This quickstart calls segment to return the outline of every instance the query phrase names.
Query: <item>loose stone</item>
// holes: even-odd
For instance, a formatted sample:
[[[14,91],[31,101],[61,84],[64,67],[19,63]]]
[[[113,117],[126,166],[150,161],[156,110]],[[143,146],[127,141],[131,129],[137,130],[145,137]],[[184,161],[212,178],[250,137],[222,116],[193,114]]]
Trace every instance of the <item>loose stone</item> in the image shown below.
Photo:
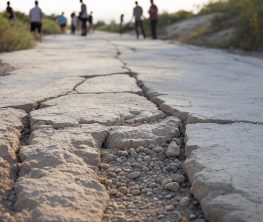
[[[157,146],[152,149],[152,150],[157,153],[162,153],[163,152],[163,148],[159,146]]]
[[[174,182],[183,183],[185,181],[185,177],[184,176],[179,174],[176,174],[171,176],[173,181]]]
[[[169,146],[166,152],[167,157],[178,157],[176,156],[180,155],[180,147],[175,143],[177,142],[172,142]]]
[[[115,155],[111,154],[107,154],[106,159],[105,157],[106,161],[112,161],[116,159]]]
[[[131,190],[130,192],[133,196],[137,196],[140,195],[141,191],[138,189],[134,189],[136,190]]]
[[[172,183],[167,183],[164,188],[167,190],[175,192],[179,190],[180,186],[177,182],[170,182]]]
[[[102,163],[101,166],[101,168],[106,170],[111,166],[108,164]]]
[[[125,187],[120,187],[119,190],[121,193],[126,195],[127,193],[128,195],[128,189]]]
[[[171,211],[174,210],[174,206],[173,205],[169,205],[165,207],[166,212],[167,211]]]
[[[118,154],[120,156],[128,156],[129,155],[128,151],[119,151]]]
[[[188,197],[183,197],[180,201],[180,205],[184,207],[190,205],[191,201],[192,200]]]
[[[141,174],[140,172],[134,172],[130,173],[127,175],[130,179],[134,179],[138,178]]]
[[[118,190],[116,189],[111,189],[109,192],[110,197],[111,196],[115,196],[118,192]]]

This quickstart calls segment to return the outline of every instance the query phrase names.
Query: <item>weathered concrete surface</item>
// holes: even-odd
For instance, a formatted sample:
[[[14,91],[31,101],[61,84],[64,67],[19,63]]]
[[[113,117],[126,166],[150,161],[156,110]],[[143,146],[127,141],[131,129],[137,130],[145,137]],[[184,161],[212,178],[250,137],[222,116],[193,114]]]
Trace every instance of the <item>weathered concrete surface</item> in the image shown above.
[[[99,77],[88,79],[82,84],[78,87],[77,86],[76,91],[79,93],[101,93],[105,92],[109,93],[126,92],[134,93],[138,94],[142,94],[142,90],[137,86],[136,81],[135,79],[130,77],[130,76],[123,74],[117,74],[119,75],[114,75]]]
[[[106,147],[110,149],[120,149],[137,148],[141,146],[143,147],[147,147],[151,144],[154,144],[156,146],[161,145],[167,142],[172,140],[174,138],[179,136],[180,134],[178,126],[180,126],[182,122],[178,119],[173,117],[168,117],[168,118],[158,123],[152,124],[145,124],[138,126],[133,127],[129,126],[125,126],[117,127],[109,132],[106,142]]]
[[[200,201],[205,215],[209,220],[217,222],[225,221],[230,222],[239,222],[243,221],[256,222],[261,221],[263,217],[263,179],[262,175],[263,169],[263,160],[262,162],[263,151],[262,147],[263,141],[263,126],[254,124],[237,123],[233,124],[222,125],[214,124],[203,124],[187,125],[186,134],[187,138],[186,147],[186,153],[188,158],[185,163],[185,168],[188,176],[192,184],[191,190]]]
[[[124,41],[119,43],[119,50],[122,52],[121,57],[131,70],[139,74],[138,79],[142,81],[150,98],[159,104],[164,111],[180,117],[190,123],[197,122],[226,122],[237,121],[256,122],[263,123],[263,99],[262,87],[263,81],[262,68],[263,70],[262,60],[254,58],[229,54],[215,50],[210,50],[194,47],[178,45],[171,45],[160,42],[142,42]]]
[[[21,160],[19,179],[15,185],[15,189],[17,196],[17,200],[14,207],[17,211],[28,210],[31,216],[30,221],[87,221],[87,217],[91,221],[101,221],[109,198],[104,186],[100,184],[94,171],[100,164],[99,148],[101,147],[105,139],[107,132],[106,128],[97,124],[92,125],[82,126],[79,128],[69,128],[61,130],[55,130],[50,126],[39,126],[31,135],[29,142],[30,145],[22,147],[19,155]]]
[[[10,206],[12,203],[12,201],[8,199],[14,185],[17,171],[17,165],[18,161],[16,155],[19,150],[20,146],[20,141],[21,133],[20,133],[23,129],[23,125],[22,123],[23,119],[27,116],[25,112],[21,110],[15,110],[10,108],[8,109],[0,109],[0,181],[1,179],[0,186],[0,221],[7,221],[8,217],[12,222],[12,218],[11,216],[6,208],[6,205]],[[22,215],[19,216],[23,217]]]
[[[9,76],[0,77],[0,107],[11,107],[20,108],[29,111],[38,106],[38,102],[46,99],[64,95],[70,92],[80,83],[84,80],[81,76],[86,76],[103,75],[115,73],[121,73],[126,72],[121,62],[115,58],[117,52],[114,47],[105,41],[98,41],[93,43],[99,47],[88,48],[86,39],[79,37],[71,38],[61,36],[57,37],[50,37],[46,39],[44,44],[40,44],[36,49],[9,53],[1,55],[1,60],[6,63],[11,64],[16,70],[11,71]]]
[[[104,93],[102,94],[91,94],[87,95],[83,94],[75,94],[62,97],[45,102],[41,104],[42,109],[33,111],[30,115],[31,119],[31,124],[37,124],[37,122],[43,122],[52,125],[56,128],[61,128],[71,126],[77,126],[80,124],[86,124],[97,123],[105,125],[123,125],[124,123],[128,123],[148,121],[154,121],[165,116],[162,112],[158,110],[156,106],[144,98],[135,94],[125,93]]]

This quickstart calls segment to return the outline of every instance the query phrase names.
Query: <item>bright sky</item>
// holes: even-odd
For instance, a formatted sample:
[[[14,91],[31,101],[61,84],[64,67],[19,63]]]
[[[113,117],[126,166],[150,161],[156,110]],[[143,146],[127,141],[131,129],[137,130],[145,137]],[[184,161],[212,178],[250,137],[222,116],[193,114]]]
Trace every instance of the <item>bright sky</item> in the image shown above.
[[[118,21],[121,14],[125,14],[125,20],[128,21],[131,19],[132,11],[134,4],[135,0],[83,0],[86,4],[88,8],[88,11],[93,11],[94,18],[95,22],[99,20],[109,21],[112,20],[116,20]],[[79,13],[80,4],[78,0],[39,0],[39,5],[45,14],[60,14],[63,10],[68,18],[72,11]],[[155,0],[155,2],[158,7],[160,12],[166,11],[171,12],[175,12],[182,9],[195,11],[202,5],[210,0]],[[34,6],[34,0],[10,0],[12,6],[14,10],[22,11],[28,13],[30,9]],[[150,0],[138,0],[139,4],[144,8],[145,16],[148,16],[147,12],[150,5]],[[6,7],[6,0],[0,0],[0,10],[4,11]]]

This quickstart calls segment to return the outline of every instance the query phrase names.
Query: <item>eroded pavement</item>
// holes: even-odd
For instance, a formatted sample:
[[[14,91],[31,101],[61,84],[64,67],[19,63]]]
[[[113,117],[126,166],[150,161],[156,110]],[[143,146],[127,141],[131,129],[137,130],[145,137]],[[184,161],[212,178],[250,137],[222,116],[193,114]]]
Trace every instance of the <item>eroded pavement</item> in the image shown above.
[[[128,36],[120,37],[99,32],[87,38],[75,36],[62,36],[48,37],[36,49],[0,55],[3,62],[12,65],[13,69],[0,76],[0,173],[1,177],[0,192],[0,221],[185,221],[260,221],[263,216],[263,191],[262,162],[263,124],[262,61],[254,58],[229,54],[220,51],[170,44],[160,41],[142,40],[138,41]]]

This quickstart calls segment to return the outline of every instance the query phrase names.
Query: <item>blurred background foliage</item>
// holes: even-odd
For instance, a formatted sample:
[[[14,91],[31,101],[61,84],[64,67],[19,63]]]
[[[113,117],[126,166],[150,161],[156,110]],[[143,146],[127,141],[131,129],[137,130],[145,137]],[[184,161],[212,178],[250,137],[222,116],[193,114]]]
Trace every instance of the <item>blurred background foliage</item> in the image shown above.
[[[6,17],[5,13],[0,13],[0,52],[7,52],[16,50],[29,49],[34,47],[36,43],[36,41],[33,36],[30,32],[30,26],[29,17],[23,13],[19,12],[15,12],[15,19],[11,21],[9,21]],[[57,24],[55,19],[45,16],[44,15],[43,22],[43,33],[46,34],[56,34],[60,32],[60,28]]]

